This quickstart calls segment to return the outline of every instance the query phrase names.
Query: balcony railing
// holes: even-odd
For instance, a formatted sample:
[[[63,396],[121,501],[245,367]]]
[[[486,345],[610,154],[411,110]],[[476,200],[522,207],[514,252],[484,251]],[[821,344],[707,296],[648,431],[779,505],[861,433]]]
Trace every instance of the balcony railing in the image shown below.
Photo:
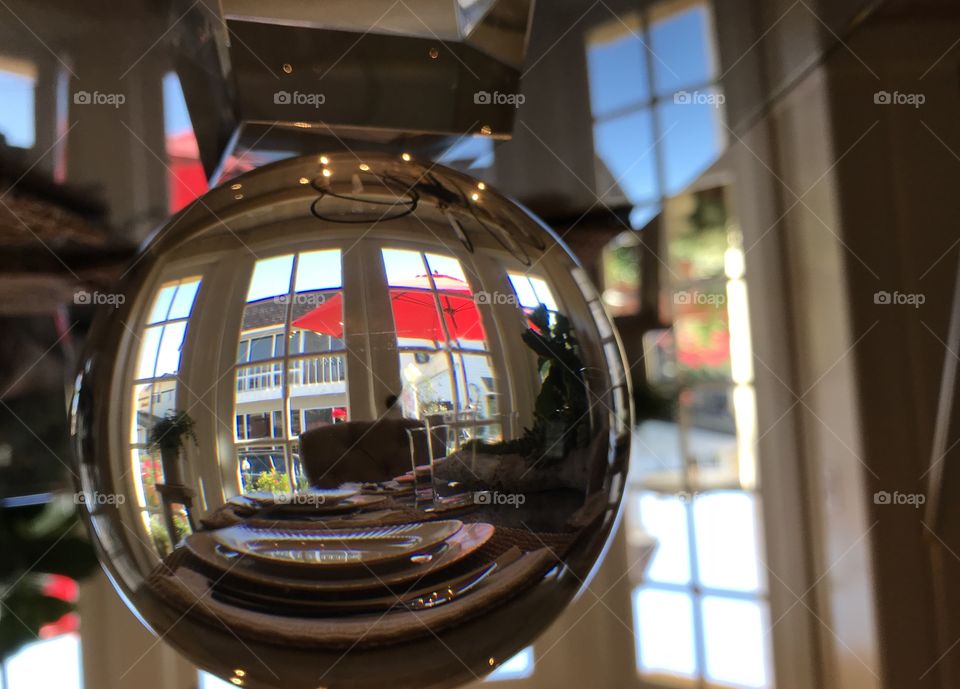
[[[346,380],[346,363],[342,354],[323,354],[315,357],[290,361],[288,381],[291,388],[321,384],[338,383]],[[237,374],[237,392],[244,392],[280,389],[282,382],[282,362],[267,363],[240,367]]]

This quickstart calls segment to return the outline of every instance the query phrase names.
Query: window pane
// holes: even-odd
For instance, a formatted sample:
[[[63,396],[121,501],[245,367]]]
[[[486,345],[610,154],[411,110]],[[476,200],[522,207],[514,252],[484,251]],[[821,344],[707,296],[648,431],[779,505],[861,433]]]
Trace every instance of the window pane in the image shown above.
[[[152,424],[150,417],[150,408],[154,385],[150,384],[134,386],[133,399],[133,412],[131,420],[131,428],[130,443],[147,443],[147,434]]]
[[[709,21],[707,6],[698,5],[686,10],[653,22],[650,27],[651,49],[654,55],[653,62],[656,90],[659,95],[664,95],[686,86],[697,86],[713,79],[712,39],[709,34]]]
[[[739,450],[733,413],[734,409],[730,387],[708,385],[683,389],[679,394],[678,411],[694,488],[701,492],[713,489],[740,488]]]
[[[446,353],[403,352],[399,357],[403,389],[401,400],[404,416],[418,418],[450,411],[454,409],[452,382],[448,359]]]
[[[242,363],[247,361],[248,351],[249,346],[250,342],[247,340],[242,340],[239,344],[238,351],[238,355],[237,362]]]
[[[697,671],[693,619],[693,603],[688,594],[643,587],[634,591],[633,597],[637,650],[637,664],[640,671],[646,673],[665,672],[686,677],[694,677]]]
[[[413,291],[406,289],[391,289],[390,294],[393,320],[398,344],[402,346],[436,348],[446,341],[446,335],[438,313],[434,293],[427,291]]]
[[[425,255],[431,274],[453,278],[453,280],[463,283],[462,285],[442,283],[436,284],[437,288],[442,290],[469,291],[467,280],[460,261],[452,257],[429,253]]]
[[[601,29],[591,39],[587,49],[587,59],[592,112],[596,118],[629,106],[639,104],[649,99],[649,90],[647,82],[647,50],[641,39],[639,27],[632,32],[618,20],[608,25],[611,36],[600,35],[606,32]]]
[[[248,361],[256,361],[268,359],[272,357],[273,345],[273,335],[254,338],[250,341],[249,357]]]
[[[639,498],[638,512],[641,528],[657,540],[657,549],[647,572],[647,580],[652,581],[679,584],[689,583],[691,577],[688,540],[687,511],[685,502],[679,496],[645,492]]]
[[[299,331],[292,334],[293,341],[292,351],[302,353],[315,353],[321,351],[321,336],[316,333],[308,331]]]
[[[35,103],[36,69],[32,63],[12,59],[4,56],[4,67],[0,69],[0,100],[4,105],[0,117],[0,135],[5,137],[8,145],[23,148],[32,148],[35,143],[35,124],[36,120]]]
[[[438,295],[444,317],[446,332],[453,344],[464,349],[486,350],[486,338],[481,315],[473,297],[456,297],[446,294]]]
[[[319,354],[308,359],[299,359],[290,362],[290,394],[297,398],[337,395],[335,398],[330,398],[323,400],[329,403],[343,404],[346,400],[345,396],[346,392],[347,366],[345,357],[341,354]],[[318,401],[314,399],[314,404]]]
[[[722,186],[683,194],[670,199],[666,204],[664,211],[670,272],[679,281],[724,278],[729,252],[739,241],[738,235],[732,228],[733,222],[727,206],[726,191]],[[742,254],[731,259],[742,258]]]
[[[507,275],[515,292],[517,299],[521,306],[528,308],[536,308],[539,304],[536,294],[528,278],[524,275],[512,274]]]
[[[517,300],[524,308],[534,309],[543,304],[549,311],[558,311],[558,305],[546,282],[542,279],[521,274],[508,273],[508,278],[516,294]]]
[[[177,288],[170,310],[168,317],[170,319],[185,318],[190,315],[200,282],[197,278],[186,282],[182,282]]]
[[[675,195],[688,185],[706,168],[715,161],[723,147],[724,135],[719,102],[715,90],[697,92],[691,96],[691,102],[676,102],[672,99],[664,102],[657,108],[662,139],[661,143],[665,170],[665,194]]]
[[[156,361],[155,376],[159,377],[165,375],[175,374],[179,371],[181,350],[186,329],[186,322],[181,321],[164,326]]]
[[[559,308],[545,280],[530,276],[529,281],[533,289],[539,303],[544,305],[549,311],[558,311]]]
[[[145,329],[141,337],[139,358],[137,367],[136,378],[140,379],[153,377],[156,363],[158,349],[160,345],[163,327],[154,327]]]
[[[291,322],[291,354],[322,352],[343,349],[342,337],[344,333],[343,301],[342,292],[318,292],[311,295],[299,294],[292,307]]]
[[[78,634],[70,633],[49,640],[36,642],[26,646],[6,661],[7,689],[81,689],[82,683],[80,640]]]
[[[270,437],[271,433],[270,426],[270,417],[269,413],[253,413],[246,415],[246,437],[249,439],[261,439]]]
[[[295,291],[300,292],[324,289],[337,288],[342,287],[341,260],[341,254],[339,250],[322,250],[318,251],[304,252],[299,255],[297,273],[295,285]]]
[[[162,287],[159,291],[155,300],[149,316],[147,322],[149,324],[160,322],[166,320],[168,312],[177,288],[176,283]]]
[[[725,288],[721,285],[711,285],[707,283],[700,288],[680,291],[674,294],[674,330],[678,375],[686,382],[720,380],[730,380],[730,338],[727,314],[725,306]]]
[[[248,292],[247,298],[248,302],[256,301],[288,293],[290,288],[290,281],[293,263],[293,254],[258,260],[255,265]]]
[[[238,448],[238,458],[244,491],[281,492],[286,492],[290,490],[289,480],[286,473],[286,461],[283,446],[269,446],[267,447]]]
[[[649,110],[642,110],[604,122],[597,123],[594,128],[594,143],[597,160],[597,192],[601,200],[608,205],[616,205],[624,202],[639,203],[654,201],[659,192],[656,181],[656,161],[651,114]]]
[[[725,491],[698,495],[694,500],[694,522],[700,583],[705,587],[740,591],[757,591],[761,586],[757,505],[755,497],[749,493],[737,491]]]
[[[454,355],[456,369],[455,373],[459,395],[460,407],[469,417],[479,419],[492,419],[496,411],[494,376],[489,357],[481,355]]]
[[[769,638],[766,606],[758,602],[707,596],[701,601],[705,643],[705,672],[707,679],[721,684],[762,689],[770,686],[770,660],[767,642]]]
[[[421,253],[416,251],[392,249],[384,249],[382,252],[388,283],[392,287],[413,287],[422,289],[429,288],[429,281],[425,280],[426,270]]]

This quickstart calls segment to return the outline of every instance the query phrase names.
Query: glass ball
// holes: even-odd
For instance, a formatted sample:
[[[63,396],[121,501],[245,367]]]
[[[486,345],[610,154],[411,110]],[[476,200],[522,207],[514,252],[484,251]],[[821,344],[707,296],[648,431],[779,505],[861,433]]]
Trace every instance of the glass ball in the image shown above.
[[[138,618],[198,666],[239,686],[293,689],[452,686],[484,676],[530,643],[572,600],[599,559],[618,512],[629,457],[630,397],[618,338],[585,272],[551,231],[520,207],[473,177],[409,156],[335,154],[285,160],[245,174],[204,195],[161,229],[129,268],[116,299],[98,315],[77,375],[72,410],[73,435],[89,521],[105,568]]]

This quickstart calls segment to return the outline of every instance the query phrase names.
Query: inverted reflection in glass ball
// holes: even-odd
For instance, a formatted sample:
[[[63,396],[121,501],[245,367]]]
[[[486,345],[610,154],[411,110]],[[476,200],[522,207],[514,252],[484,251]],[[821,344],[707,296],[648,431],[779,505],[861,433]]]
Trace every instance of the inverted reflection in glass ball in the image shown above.
[[[161,230],[131,268],[119,306],[100,313],[76,382],[73,424],[84,490],[113,498],[86,502],[93,531],[113,581],[142,620],[197,665],[241,687],[449,687],[484,675],[522,649],[561,611],[587,578],[607,539],[620,501],[629,448],[629,396],[617,338],[584,272],[554,236],[522,209],[469,176],[404,157],[333,154],[284,161],[249,173],[205,195]]]

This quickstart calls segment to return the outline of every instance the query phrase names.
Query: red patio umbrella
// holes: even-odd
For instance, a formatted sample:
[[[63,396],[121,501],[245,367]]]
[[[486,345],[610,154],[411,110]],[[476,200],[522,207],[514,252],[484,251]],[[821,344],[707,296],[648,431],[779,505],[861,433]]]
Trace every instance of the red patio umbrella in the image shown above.
[[[430,288],[430,277],[441,292],[437,295],[449,335],[452,339],[482,341],[485,336],[479,311],[467,285],[457,278],[437,274],[430,276],[417,276],[408,286],[390,289],[395,326],[398,337],[444,341],[446,337],[437,309],[437,303],[433,292]],[[292,322],[293,326],[339,338],[343,337],[343,313],[342,296],[338,293],[319,306]],[[443,293],[456,292],[467,296]]]

